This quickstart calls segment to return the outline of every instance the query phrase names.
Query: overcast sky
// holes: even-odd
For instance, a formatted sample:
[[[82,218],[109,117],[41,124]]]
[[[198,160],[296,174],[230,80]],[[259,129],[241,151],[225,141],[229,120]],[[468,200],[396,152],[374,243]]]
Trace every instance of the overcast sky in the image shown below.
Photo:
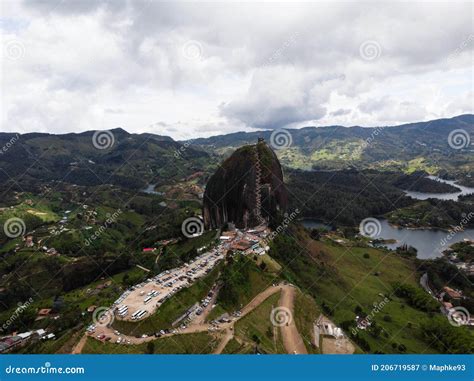
[[[473,50],[474,44],[473,3],[320,3],[224,3],[141,1],[7,1],[3,0],[0,29],[2,47],[1,110],[1,131],[59,133],[122,127],[130,132],[151,132],[179,139],[241,131],[310,125],[320,126],[337,124],[371,126],[390,125],[473,113]]]

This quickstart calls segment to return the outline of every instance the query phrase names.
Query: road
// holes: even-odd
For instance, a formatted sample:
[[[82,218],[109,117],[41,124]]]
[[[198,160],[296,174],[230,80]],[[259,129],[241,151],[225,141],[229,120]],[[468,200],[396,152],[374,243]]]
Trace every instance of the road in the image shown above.
[[[234,327],[235,322],[239,320],[251,312],[269,297],[278,292],[282,291],[282,296],[280,299],[280,305],[289,309],[293,315],[294,296],[296,291],[294,287],[290,285],[276,285],[266,289],[253,298],[247,305],[242,308],[241,313],[239,317],[232,317],[230,322],[226,323],[221,323],[216,326],[206,323],[192,324],[184,329],[177,329],[175,333],[166,334],[160,337],[168,337],[176,335],[189,334],[203,332],[224,332],[225,334],[214,353],[221,353],[225,346],[233,337]],[[287,327],[281,327],[283,342],[288,353],[307,353],[302,340],[293,322]],[[116,335],[113,328],[97,324],[95,333],[89,337],[96,338],[102,334],[111,338],[113,344],[120,336],[124,342],[131,344],[139,344],[158,339],[153,336],[139,338],[122,334]],[[87,335],[85,335],[74,348],[72,353],[81,353],[83,347],[86,341]]]
[[[74,347],[71,353],[74,354],[79,354],[81,353],[84,346],[87,340],[87,335],[83,335],[79,341]]]
[[[432,297],[437,300],[436,296],[430,288],[429,285],[428,273],[424,273],[420,278],[420,284],[423,289]]]
[[[212,289],[213,294],[209,303],[207,307],[205,307],[200,315],[196,315],[194,319],[190,322],[191,325],[196,324],[203,324],[206,320],[208,316],[211,312],[216,302],[218,293],[220,289],[220,286],[215,285]]]
[[[287,324],[280,327],[283,343],[287,353],[292,354],[308,354],[307,350],[294,322],[294,318],[291,318],[291,321]],[[291,286],[282,286],[282,291],[279,303],[279,306],[287,309],[291,312],[291,316],[294,317],[294,300],[296,289]]]
[[[214,354],[221,354],[224,349],[229,342],[234,336],[233,331],[234,333],[233,327],[229,327],[229,328],[225,330],[225,334],[224,336],[217,347],[213,353]]]

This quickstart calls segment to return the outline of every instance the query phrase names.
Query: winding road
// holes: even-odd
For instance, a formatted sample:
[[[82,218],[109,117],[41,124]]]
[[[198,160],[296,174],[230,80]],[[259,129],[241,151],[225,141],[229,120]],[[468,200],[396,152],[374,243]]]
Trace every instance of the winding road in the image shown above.
[[[279,306],[285,308],[291,312],[290,316],[292,317],[288,324],[284,325],[280,327],[281,332],[284,346],[287,352],[291,354],[308,354],[307,350],[294,322],[294,299],[296,290],[293,286],[282,287],[282,290]]]
[[[234,337],[234,323],[239,320],[251,312],[255,309],[270,296],[278,292],[282,292],[279,303],[281,307],[287,308],[293,316],[294,306],[294,299],[296,291],[295,287],[291,285],[281,284],[267,288],[252,299],[247,305],[242,308],[240,316],[236,317],[232,317],[230,322],[214,325],[206,323],[191,324],[186,329],[177,329],[175,333],[164,334],[160,337],[169,337],[177,335],[197,333],[200,332],[220,332],[224,334],[214,353],[221,354],[228,342]],[[293,354],[303,354],[307,352],[300,335],[293,321],[287,326],[281,327],[281,331],[284,345],[288,353]],[[95,338],[102,334],[111,338],[113,344],[120,336],[125,342],[130,342],[130,344],[139,344],[160,339],[153,336],[139,338],[122,334],[116,335],[113,328],[97,324],[95,333],[88,337]],[[85,344],[88,335],[85,334],[72,350],[72,354],[80,354]]]

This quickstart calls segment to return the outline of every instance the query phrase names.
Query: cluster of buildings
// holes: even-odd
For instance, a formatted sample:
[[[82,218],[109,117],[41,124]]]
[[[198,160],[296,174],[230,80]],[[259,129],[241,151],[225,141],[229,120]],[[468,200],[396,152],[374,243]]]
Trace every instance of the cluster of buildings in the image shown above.
[[[442,306],[443,312],[447,314],[454,306],[458,306],[463,296],[461,290],[457,290],[452,288],[448,286],[444,286],[442,290],[438,297],[442,304]]]
[[[0,353],[7,353],[17,348],[21,347],[25,345],[29,342],[33,340],[49,340],[57,338],[53,333],[48,333],[43,329],[36,330],[15,334],[10,336],[0,337]]]
[[[231,250],[235,253],[240,253],[246,255],[252,254],[263,255],[269,250],[265,240],[271,232],[266,225],[262,225],[253,229],[245,230],[240,230],[230,226],[229,231],[224,231],[220,237],[221,244],[225,250]]]
[[[461,301],[464,297],[462,291],[454,289],[448,286],[444,286],[439,296],[439,299],[442,305],[441,312],[446,315],[449,320],[450,315],[456,312],[456,307],[460,306]],[[462,319],[459,320],[458,323],[470,327],[474,327],[474,316],[470,316],[467,311],[467,316],[462,316]],[[466,311],[468,309],[463,309]]]
[[[474,276],[474,261],[470,261],[462,260],[459,255],[454,249],[449,249],[444,252],[446,258],[451,264],[455,266],[460,270],[464,272],[468,276]],[[474,249],[474,241],[469,240],[465,238],[464,243],[470,245]]]

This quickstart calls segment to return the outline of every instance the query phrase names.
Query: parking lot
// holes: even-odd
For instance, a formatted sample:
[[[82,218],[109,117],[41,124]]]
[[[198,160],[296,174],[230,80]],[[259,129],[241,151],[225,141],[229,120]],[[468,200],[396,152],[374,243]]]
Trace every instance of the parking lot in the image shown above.
[[[147,317],[152,314],[168,299],[180,290],[187,287],[191,286],[197,279],[201,278],[210,272],[220,260],[224,258],[224,251],[220,249],[216,249],[203,254],[181,267],[163,272],[156,276],[148,279],[144,282],[136,285],[129,289],[118,299],[114,303],[113,307],[116,318],[131,321],[138,321]]]
[[[181,267],[165,271],[149,279],[126,290],[101,317],[87,328],[86,335],[91,336],[101,341],[109,341],[119,344],[137,344],[161,337],[182,334],[201,332],[213,332],[229,328],[234,321],[247,313],[246,308],[253,309],[255,303],[261,303],[259,298],[274,292],[279,288],[272,286],[253,300],[241,311],[237,311],[232,315],[210,323],[205,323],[206,318],[215,305],[216,298],[220,287],[218,283],[214,284],[205,297],[193,305],[167,329],[156,332],[153,336],[143,335],[139,337],[125,335],[113,329],[110,324],[113,319],[138,322],[152,315],[167,300],[184,288],[189,287],[198,279],[203,277],[211,271],[225,256],[228,251],[239,252],[244,255],[253,254],[261,255],[261,245],[265,246],[264,239],[268,233],[268,229],[264,228],[259,230],[245,231],[224,232],[221,241],[217,247],[198,256]],[[238,245],[234,248],[236,241]]]

